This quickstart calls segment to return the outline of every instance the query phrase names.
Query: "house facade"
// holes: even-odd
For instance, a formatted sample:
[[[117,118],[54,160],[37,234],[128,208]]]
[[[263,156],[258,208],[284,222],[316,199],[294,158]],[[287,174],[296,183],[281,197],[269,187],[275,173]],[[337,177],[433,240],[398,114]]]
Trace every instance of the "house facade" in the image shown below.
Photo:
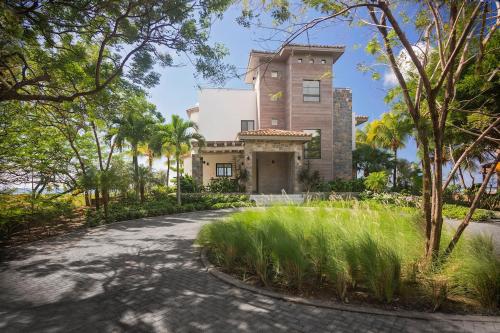
[[[184,170],[200,184],[208,185],[213,178],[223,177],[240,178],[247,193],[297,193],[302,191],[298,176],[300,170],[306,166],[318,171],[325,181],[336,179],[350,179],[352,175],[352,151],[354,147],[354,125],[367,119],[352,114],[352,94],[350,89],[333,87],[332,78],[333,65],[345,51],[343,46],[316,46],[295,44],[286,46],[278,53],[251,50],[245,80],[253,88],[248,90],[230,89],[200,89],[198,106],[187,110],[188,118],[197,123],[201,134],[205,137],[206,141],[202,148],[195,145],[191,155],[184,160]]]

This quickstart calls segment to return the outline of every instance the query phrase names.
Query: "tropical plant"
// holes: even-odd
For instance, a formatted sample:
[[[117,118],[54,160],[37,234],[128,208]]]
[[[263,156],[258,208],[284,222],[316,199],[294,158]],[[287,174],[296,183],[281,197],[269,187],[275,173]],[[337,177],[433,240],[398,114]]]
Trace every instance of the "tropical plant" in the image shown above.
[[[378,172],[373,172],[371,173],[365,178],[364,183],[367,188],[371,190],[379,193],[383,191],[387,188],[388,176],[388,175],[386,171],[380,171]]]
[[[393,189],[396,189],[397,185],[397,151],[405,147],[405,143],[408,139],[412,129],[411,123],[400,113],[390,112],[383,114],[380,120],[375,120],[367,125],[367,142],[377,147],[390,150],[393,152],[393,174],[392,181]]]
[[[181,182],[177,180],[181,179],[181,170],[180,172],[181,164],[181,157],[184,152],[188,152],[191,148],[192,141],[196,141],[199,145],[203,145],[204,141],[204,137],[200,134],[196,132],[198,128],[195,122],[183,120],[179,115],[172,115],[170,124],[159,126],[157,130],[159,135],[162,139],[162,143],[168,143],[175,147],[175,151],[177,188],[177,203],[181,206]]]

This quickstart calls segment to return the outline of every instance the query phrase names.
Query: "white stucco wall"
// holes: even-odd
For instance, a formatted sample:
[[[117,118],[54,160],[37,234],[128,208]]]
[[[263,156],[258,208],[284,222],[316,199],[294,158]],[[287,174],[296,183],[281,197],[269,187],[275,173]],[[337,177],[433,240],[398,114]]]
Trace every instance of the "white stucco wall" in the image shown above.
[[[199,93],[199,111],[192,119],[197,122],[199,128],[199,132],[204,136],[207,141],[228,141],[235,140],[238,132],[241,130],[241,120],[254,120],[257,128],[257,107],[256,94],[254,90],[220,89],[201,89]]]

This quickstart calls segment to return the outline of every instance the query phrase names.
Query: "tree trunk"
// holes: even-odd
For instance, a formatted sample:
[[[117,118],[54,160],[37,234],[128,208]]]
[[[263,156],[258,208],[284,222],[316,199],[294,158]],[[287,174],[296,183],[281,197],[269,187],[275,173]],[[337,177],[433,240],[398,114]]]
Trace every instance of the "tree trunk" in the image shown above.
[[[85,190],[84,193],[85,202],[85,206],[90,207],[91,205],[91,203],[89,191]]]
[[[105,221],[108,222],[109,222],[109,194],[107,189],[106,188],[102,188],[103,205],[104,211]]]
[[[397,149],[394,149],[394,162],[393,179],[393,188],[394,192],[396,190],[397,182]]]
[[[176,169],[177,179],[177,204],[180,205],[182,204],[181,199],[181,188],[180,171],[180,167],[179,163],[180,156],[176,156],[176,163],[177,171]]]
[[[437,260],[439,255],[440,241],[443,221],[442,212],[442,165],[443,157],[442,142],[440,133],[435,133],[435,144],[436,146],[434,150],[434,172],[432,182],[432,215],[431,219],[432,225],[430,239],[430,246],[427,253],[427,256]]]
[[[463,232],[470,222],[473,214],[480,203],[480,199],[486,188],[492,176],[496,172],[495,168],[496,164],[500,161],[500,152],[497,156],[495,161],[484,179],[480,188],[476,193],[474,199],[470,208],[467,214],[464,219],[460,225],[457,229],[444,254],[445,257],[449,256],[453,250],[460,238]]]
[[[137,147],[136,145],[132,145],[133,160],[134,172],[134,185],[137,198],[138,196],[139,198],[139,169],[137,151]]]
[[[100,210],[100,195],[99,190],[97,187],[95,190],[95,204],[96,210]]]
[[[170,170],[170,166],[171,160],[170,162],[170,157],[167,157],[167,170],[166,181],[166,185],[169,186],[169,182]]]

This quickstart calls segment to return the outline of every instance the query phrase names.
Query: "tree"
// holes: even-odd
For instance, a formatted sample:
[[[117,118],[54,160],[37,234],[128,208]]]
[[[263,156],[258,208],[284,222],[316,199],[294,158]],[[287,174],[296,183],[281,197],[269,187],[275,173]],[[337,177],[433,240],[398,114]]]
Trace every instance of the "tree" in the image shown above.
[[[192,61],[201,75],[214,81],[222,80],[230,67],[220,62],[227,52],[221,45],[209,46],[208,41],[211,22],[214,16],[220,16],[231,2],[230,0],[207,1],[187,0],[164,1],[160,0],[124,0],[22,1],[8,0],[0,3],[0,101],[44,101],[61,102],[95,94],[123,75],[131,82],[148,87],[158,84],[159,74],[153,71],[154,65],[169,66],[173,64],[171,53],[185,53],[193,57]]]
[[[367,125],[367,142],[372,144],[377,147],[391,150],[394,155],[392,184],[395,191],[397,185],[397,154],[398,150],[404,148],[405,144],[409,137],[411,132],[411,124],[400,114],[393,112],[383,114],[380,120],[375,120]]]
[[[125,141],[130,144],[132,156],[132,162],[134,169],[134,187],[138,198],[140,194],[139,171],[139,167],[138,158],[140,145],[146,143],[150,139],[154,126],[162,117],[155,112],[155,106],[145,100],[144,94],[139,94],[127,100],[124,106],[124,113],[115,119],[116,127],[112,130],[112,134],[116,134],[116,143],[121,148]]]
[[[321,0],[316,1],[305,0],[303,6],[318,9],[325,16],[317,17],[304,24],[294,25],[281,47],[285,46],[304,32],[320,24],[340,18],[358,22],[364,27],[373,31],[373,37],[367,45],[366,50],[377,58],[377,63],[387,63],[399,84],[398,93],[391,96],[404,104],[415,132],[417,144],[422,158],[423,172],[423,207],[426,224],[426,254],[429,259],[437,259],[440,255],[441,234],[443,225],[443,192],[449,181],[443,182],[443,161],[450,114],[463,112],[464,101],[457,100],[457,86],[464,78],[464,71],[470,67],[474,68],[474,75],[486,81],[498,81],[498,68],[483,68],[485,55],[498,53],[492,42],[500,24],[500,3],[491,1],[458,1],[440,2],[430,1],[402,3],[385,0],[346,2]],[[487,134],[493,132],[498,134],[497,127],[500,122],[500,116],[490,114],[490,125],[477,131],[470,131],[475,138],[458,159],[448,178],[453,177],[458,167],[474,147],[486,139],[498,144],[499,140]],[[295,17],[290,14],[288,2],[265,2],[264,8],[270,10],[276,22],[281,23]],[[240,21],[247,24],[253,13],[246,9]],[[409,5],[415,14],[410,16],[405,12]],[[473,213],[476,207],[472,204],[468,213]],[[374,72],[373,78],[379,78],[381,74]],[[366,15],[359,14],[361,9],[366,10]],[[463,223],[472,215],[468,214]],[[487,90],[480,90],[481,95]]]
[[[162,144],[169,143],[175,147],[176,171],[177,175],[176,179],[177,193],[177,201],[178,205],[181,205],[181,197],[180,166],[180,161],[184,147],[184,149],[190,150],[192,141],[196,141],[200,145],[204,144],[204,139],[202,135],[195,132],[198,128],[195,122],[184,120],[177,115],[172,115],[170,123],[159,127],[158,130],[158,134],[162,139]]]

